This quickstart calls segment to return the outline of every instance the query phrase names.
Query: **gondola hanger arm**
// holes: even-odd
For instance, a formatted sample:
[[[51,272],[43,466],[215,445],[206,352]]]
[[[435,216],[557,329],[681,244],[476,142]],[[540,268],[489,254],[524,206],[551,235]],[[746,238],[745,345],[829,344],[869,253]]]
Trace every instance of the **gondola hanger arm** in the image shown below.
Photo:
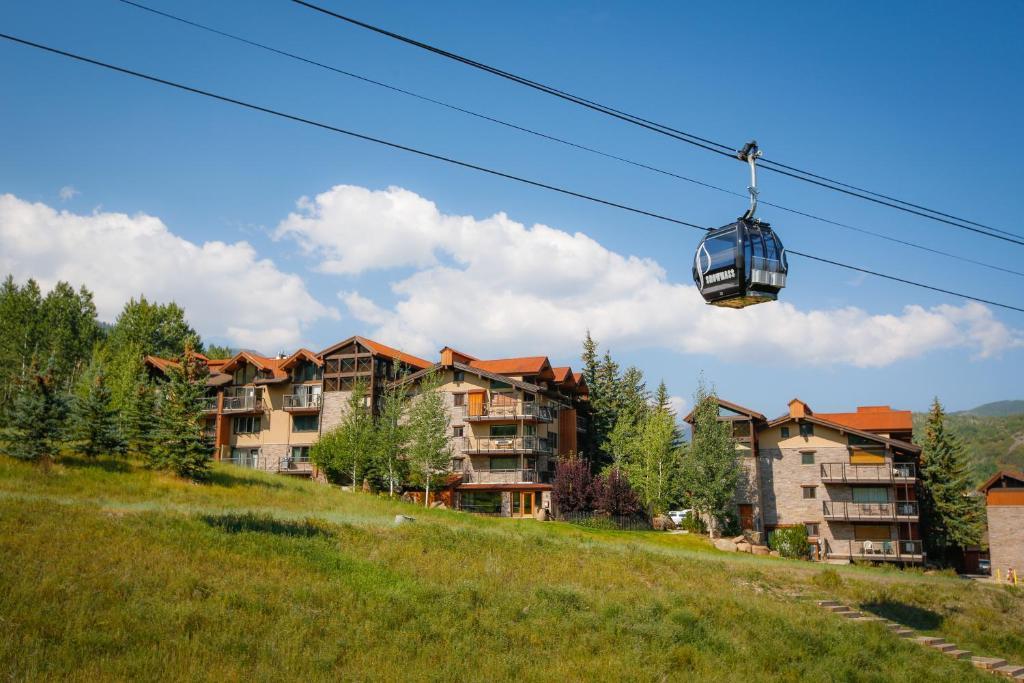
[[[762,153],[757,144],[756,140],[752,140],[745,145],[743,149],[737,152],[737,158],[743,161],[747,161],[750,167],[751,177],[751,183],[748,189],[750,197],[750,207],[743,217],[744,220],[753,221],[756,212],[758,195],[756,169],[756,159],[761,157]]]

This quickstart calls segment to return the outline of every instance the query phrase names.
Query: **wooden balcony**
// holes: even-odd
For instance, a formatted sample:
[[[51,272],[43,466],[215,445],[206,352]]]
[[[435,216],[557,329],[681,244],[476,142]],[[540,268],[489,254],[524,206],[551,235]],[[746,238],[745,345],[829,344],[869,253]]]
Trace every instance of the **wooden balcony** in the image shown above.
[[[461,406],[465,413],[465,420],[471,422],[504,421],[511,420],[533,422],[552,422],[556,415],[550,406],[540,405],[534,402],[515,401],[511,403],[500,403],[490,402],[477,406]]]
[[[916,479],[916,469],[913,463],[891,463],[875,465],[858,465],[843,463],[820,463],[820,475],[823,483],[876,485],[913,484]]]
[[[461,449],[465,454],[551,454],[554,450],[545,438],[534,436],[511,436],[507,437],[462,437]]]
[[[313,413],[320,410],[322,403],[322,394],[314,394],[300,393],[298,394],[291,394],[283,396],[283,407],[285,411],[299,413]]]
[[[216,413],[217,411],[218,396],[206,396],[201,399],[202,412],[209,414]]]
[[[841,501],[822,501],[824,519],[831,521],[845,521],[854,522],[858,521],[875,522],[917,522],[919,518],[918,502],[914,501],[904,501],[877,503],[864,503]]]
[[[850,540],[844,541],[836,540],[826,542],[826,555],[828,559],[852,560],[877,562],[922,563],[925,558],[922,541],[895,540],[881,541],[862,541]]]

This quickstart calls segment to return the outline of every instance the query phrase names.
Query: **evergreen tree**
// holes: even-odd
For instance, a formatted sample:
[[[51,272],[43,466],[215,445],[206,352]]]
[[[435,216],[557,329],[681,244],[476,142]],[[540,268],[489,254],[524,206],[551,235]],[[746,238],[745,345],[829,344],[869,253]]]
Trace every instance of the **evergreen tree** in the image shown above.
[[[729,425],[719,421],[719,405],[716,397],[701,377],[694,397],[693,430],[691,445],[681,469],[681,478],[684,489],[691,502],[692,507],[706,519],[711,536],[715,537],[731,511],[740,471],[740,463]]]
[[[623,374],[619,383],[618,394],[620,402],[618,410],[619,415],[625,414],[630,416],[635,421],[639,422],[645,417],[650,408],[651,398],[650,392],[647,388],[642,371],[634,366],[630,366]]]
[[[67,413],[66,400],[56,388],[51,367],[41,373],[33,361],[19,384],[7,423],[0,431],[0,448],[4,454],[18,458],[48,464],[58,455],[63,435],[63,426]]]
[[[424,505],[429,505],[430,490],[437,477],[448,470],[451,454],[448,432],[450,417],[444,403],[443,395],[438,391],[441,379],[434,373],[430,373],[420,380],[419,392],[411,401],[408,426],[409,442],[407,453],[412,471],[425,490]]]
[[[673,445],[680,447],[684,444],[684,436],[679,424],[679,418],[672,406],[671,399],[664,380],[662,380],[659,385],[655,395],[654,404],[654,409],[663,411],[672,417],[673,429]]]
[[[191,344],[187,345],[176,366],[170,368],[168,382],[163,385],[159,409],[156,442],[148,458],[152,467],[173,472],[179,476],[197,480],[204,480],[209,474],[208,449],[203,440],[204,416],[202,410],[208,372],[207,365],[197,358]]]
[[[39,343],[42,337],[40,311],[42,303],[42,294],[36,282],[30,279],[23,287],[15,283],[12,276],[8,276],[0,287],[0,418],[6,417],[12,408],[14,397],[19,391],[33,358],[39,355]],[[6,420],[0,419],[0,425]]]
[[[408,437],[408,427],[404,421],[408,406],[407,387],[400,378],[383,390],[380,412],[376,420],[374,458],[379,475],[390,496],[394,495],[396,488],[400,488],[408,476],[408,461],[402,456]]]
[[[921,523],[926,530],[925,543],[931,558],[949,560],[954,549],[979,544],[984,526],[984,512],[979,501],[968,495],[973,488],[964,443],[946,428],[944,408],[936,396],[928,416],[922,446],[920,481]]]
[[[76,453],[89,457],[95,457],[102,454],[115,455],[124,453],[125,445],[120,432],[117,415],[111,405],[110,394],[102,367],[91,368],[88,390],[84,396],[76,397],[73,403],[70,435],[70,444]]]
[[[140,369],[135,384],[124,409],[121,414],[122,421],[121,428],[127,451],[130,455],[138,457],[147,457],[154,445],[157,427],[156,410],[156,390],[150,384],[144,370]]]
[[[237,351],[231,347],[212,344],[206,346],[206,349],[204,355],[210,359],[230,359],[236,355]]]
[[[594,409],[595,401],[600,403],[597,377],[600,365],[598,343],[593,339],[588,329],[583,342],[583,348],[581,359],[583,364],[582,376],[588,387],[590,394],[591,417],[588,431],[586,432],[583,447],[585,457],[589,459],[592,464],[597,462],[599,449],[607,437],[603,420],[603,415],[598,415]]]

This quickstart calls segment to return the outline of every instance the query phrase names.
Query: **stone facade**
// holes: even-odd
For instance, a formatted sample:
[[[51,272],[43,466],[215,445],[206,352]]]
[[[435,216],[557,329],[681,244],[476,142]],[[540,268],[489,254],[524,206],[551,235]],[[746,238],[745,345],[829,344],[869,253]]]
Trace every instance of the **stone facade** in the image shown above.
[[[1024,505],[989,505],[987,509],[990,557],[993,576],[998,570],[1004,578],[1008,569],[1013,568],[1019,577],[1024,577]]]
[[[347,403],[351,395],[351,391],[331,391],[323,393],[322,400],[322,406],[320,414],[320,434],[325,433],[340,424],[343,416],[347,408]]]

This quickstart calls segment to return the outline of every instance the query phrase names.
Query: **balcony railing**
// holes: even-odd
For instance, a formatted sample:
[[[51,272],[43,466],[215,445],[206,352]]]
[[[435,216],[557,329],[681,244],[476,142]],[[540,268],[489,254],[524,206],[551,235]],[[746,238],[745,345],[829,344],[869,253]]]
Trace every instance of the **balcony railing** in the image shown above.
[[[256,455],[241,455],[224,459],[223,461],[236,466],[248,468],[260,468],[260,456]]]
[[[473,471],[462,471],[462,481],[466,483],[493,484],[543,483],[550,483],[552,476],[551,472],[534,469],[485,469],[475,468]]]
[[[507,420],[533,420],[545,422],[550,422],[554,420],[555,414],[550,406],[529,402],[516,401],[512,403],[497,403],[491,402],[485,403],[481,406],[458,406],[468,421]]]
[[[835,540],[826,542],[826,554],[829,559],[842,559],[876,561],[907,562],[922,562],[925,558],[922,541],[900,540],[890,540],[880,541]]]
[[[864,465],[840,463],[821,463],[820,468],[821,480],[826,483],[870,484],[879,483],[887,484],[906,483],[913,483],[916,478],[916,469],[913,463],[891,463],[876,465]]]
[[[823,515],[826,520],[839,521],[917,521],[919,514],[918,503],[914,501],[907,501],[864,503],[844,501],[823,501]]]
[[[224,396],[222,412],[262,412],[264,408],[262,399],[254,396]]]
[[[284,395],[283,406],[285,410],[317,410],[321,407],[322,397],[320,393],[308,394],[303,392],[298,394]]]
[[[297,457],[287,456],[279,459],[277,472],[303,474],[312,473],[313,466],[308,456],[302,457]]]
[[[210,396],[208,397],[202,397],[201,402],[202,411],[208,413],[212,412],[216,412],[217,408],[217,396]]]
[[[577,431],[582,432],[586,432],[587,428],[587,423],[585,418],[580,415],[576,415],[576,427]]]
[[[546,438],[534,436],[511,436],[507,437],[463,437],[461,447],[464,453],[515,453],[519,452],[552,454],[553,449]]]

